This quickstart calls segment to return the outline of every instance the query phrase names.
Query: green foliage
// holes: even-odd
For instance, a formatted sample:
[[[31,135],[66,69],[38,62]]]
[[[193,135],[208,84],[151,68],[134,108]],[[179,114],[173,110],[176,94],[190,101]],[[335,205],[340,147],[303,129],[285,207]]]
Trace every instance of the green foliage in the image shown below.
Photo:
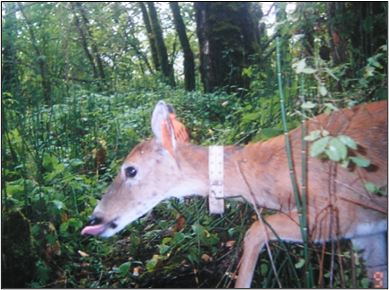
[[[17,112],[19,108],[16,103],[8,102],[9,106],[5,114],[7,128],[11,128],[6,137],[9,141],[5,151],[8,165],[3,171],[5,184],[2,195],[7,210],[25,210],[33,225],[32,234],[35,239],[34,245],[38,250],[40,259],[35,268],[35,278],[31,283],[31,287],[41,287],[53,283],[63,283],[54,276],[56,272],[51,270],[58,262],[62,264],[60,274],[67,277],[69,285],[97,287],[96,281],[87,282],[82,273],[86,271],[92,275],[106,275],[108,283],[110,273],[101,261],[115,248],[112,239],[106,240],[94,239],[89,237],[81,238],[80,232],[105,189],[115,176],[119,167],[118,163],[140,140],[151,137],[150,118],[154,104],[161,98],[160,92],[164,91],[172,97],[164,99],[174,104],[180,118],[189,118],[189,111],[193,108],[199,109],[198,113],[190,116],[194,124],[206,123],[211,127],[221,123],[220,118],[229,120],[228,109],[219,102],[234,99],[224,93],[216,94],[202,98],[194,98],[192,103],[185,102],[186,95],[183,90],[172,91],[171,89],[161,86],[158,93],[151,91],[145,92],[140,89],[110,96],[92,93],[86,94],[81,91],[73,98],[67,98],[51,107],[30,107],[20,124]],[[155,238],[162,235],[161,226],[166,228],[173,227],[176,213],[181,212],[193,219],[194,215],[187,210],[185,204],[168,201],[155,210],[157,215],[163,214],[157,225],[151,224],[145,226],[147,219],[143,219],[131,226],[130,242],[127,249],[133,253],[156,247],[160,249],[153,255],[141,254],[142,261],[127,263],[124,255],[119,264],[124,266],[111,268],[123,280],[118,284],[134,283],[138,279],[133,270],[138,267],[151,273],[159,269],[159,262],[176,264],[180,262],[174,258],[177,254],[186,256],[191,263],[199,263],[202,253],[215,254],[220,244],[219,233],[212,233],[214,220],[208,217],[195,228],[187,227],[184,232],[177,232],[173,238],[166,237],[161,245]],[[214,113],[211,106],[207,116],[205,108],[199,108],[214,96],[217,96],[214,105],[220,104]],[[95,257],[79,257],[79,250]],[[176,209],[166,216],[165,207]],[[12,152],[17,152],[17,158],[13,164]],[[28,125],[40,130],[27,130]],[[145,239],[151,239],[150,244],[145,243]],[[192,128],[201,128],[198,124]],[[217,115],[224,111],[224,116]],[[201,211],[206,210],[203,204]],[[204,249],[199,252],[199,247]]]
[[[314,141],[311,146],[310,155],[313,157],[319,156],[323,154],[327,157],[336,162],[350,160],[350,157],[347,160],[347,146],[351,149],[356,150],[357,146],[356,142],[348,136],[341,135],[336,137],[328,136],[330,134],[325,130],[321,131],[319,130],[315,130],[310,133],[310,135],[303,138],[307,141]],[[364,167],[368,167],[370,163],[362,160],[366,159],[359,155],[358,158],[351,159],[357,161],[359,166]]]
[[[89,21],[88,45],[98,47],[106,79],[106,86],[94,77],[75,22],[75,15],[82,19],[80,12],[73,12],[69,2],[24,4],[25,17],[11,1],[2,10],[4,65],[11,63],[17,73],[2,83],[2,197],[3,213],[21,211],[31,223],[31,242],[37,255],[28,259],[28,285],[32,287],[157,287],[166,277],[179,276],[188,284],[187,277],[196,271],[204,284],[190,284],[194,287],[226,287],[229,281],[225,273],[235,271],[245,231],[252,222],[253,210],[247,205],[228,201],[224,217],[209,216],[204,199],[166,200],[147,215],[137,220],[115,237],[104,239],[79,235],[98,201],[119,170],[121,161],[136,144],[151,137],[150,118],[153,107],[160,98],[174,105],[179,120],[186,125],[193,143],[205,145],[216,144],[245,144],[274,137],[282,133],[281,112],[275,70],[274,43],[270,42],[265,31],[261,36],[260,62],[253,60],[241,72],[249,81],[248,89],[236,88],[236,93],[229,94],[221,89],[204,95],[200,88],[187,94],[180,86],[184,81],[178,77],[176,90],[167,86],[159,74],[148,68],[147,38],[143,25],[139,25],[139,7],[134,3],[82,3]],[[301,123],[301,106],[313,115],[362,102],[387,98],[387,46],[383,45],[369,56],[350,59],[338,66],[319,57],[320,47],[329,42],[328,33],[317,33],[312,54],[306,53],[307,32],[325,12],[325,4],[319,3],[303,4],[291,14],[293,18],[279,18],[274,26],[283,37],[282,56],[285,101],[289,131]],[[330,136],[324,131],[315,131],[305,139],[311,141],[311,156],[326,157],[347,166],[350,161],[361,167],[369,166],[369,161],[361,156],[349,156],[347,151],[355,149],[355,142],[346,136]],[[300,282],[294,275],[295,268],[299,277],[303,277],[306,263],[300,247],[287,244],[287,250],[293,254],[292,262],[288,263],[283,250],[271,247],[283,286],[297,287]],[[342,256],[343,272],[336,275],[341,267],[336,260],[331,272],[323,273],[324,286],[343,287],[341,275],[347,286],[352,286],[350,259],[354,258],[347,252]],[[171,60],[180,59],[175,47],[178,43],[169,14],[161,3],[156,6],[165,13],[160,17]],[[273,287],[278,286],[268,257],[265,251],[261,256],[254,286]],[[194,12],[191,3],[182,3],[181,7],[192,48],[198,53]],[[18,261],[26,262],[31,248],[24,245],[14,251]],[[303,73],[306,77],[306,99],[301,99],[298,78]],[[368,286],[363,278],[363,269],[361,265],[356,268],[357,286]],[[375,194],[387,195],[386,190],[367,182],[366,189]],[[186,219],[185,227],[175,230],[177,214]],[[43,80],[50,83],[49,99],[44,99]],[[229,47],[220,52],[228,61],[234,51]],[[285,11],[286,3],[277,3],[280,15]],[[314,268],[315,280],[321,274],[318,262]],[[291,37],[294,29],[302,30],[300,38]],[[328,268],[330,255],[326,255],[323,270]],[[229,241],[236,241],[236,245],[229,248],[224,246]],[[361,26],[367,33],[371,26],[366,22]],[[349,47],[353,55],[359,53]],[[14,58],[7,58],[10,51]],[[207,262],[203,255],[211,257]],[[329,282],[333,275],[335,283]]]
[[[365,188],[370,192],[375,193],[373,194],[378,194],[382,195],[387,196],[387,188],[382,188],[379,186],[371,182],[366,182],[365,184]]]
[[[251,140],[267,139],[281,133],[279,98],[273,97],[266,98],[253,94],[244,99],[221,92],[203,95],[199,92],[185,93],[181,89],[172,90],[161,83],[157,92],[152,90],[130,89],[127,93],[108,96],[80,91],[77,95],[51,107],[30,107],[22,122],[16,117],[19,107],[9,102],[5,114],[9,130],[6,137],[9,141],[5,151],[8,164],[3,172],[5,184],[2,195],[7,209],[17,209],[26,211],[32,223],[32,233],[40,259],[35,267],[35,275],[30,285],[34,287],[50,286],[95,287],[114,285],[119,287],[156,285],[152,277],[164,277],[170,272],[189,267],[209,273],[210,262],[203,261],[203,255],[207,255],[217,262],[224,257],[222,243],[233,239],[241,244],[245,228],[251,223],[249,209],[242,210],[235,204],[230,205],[222,219],[208,215],[204,202],[196,199],[183,201],[169,200],[162,203],[148,216],[139,219],[118,235],[107,240],[91,237],[81,237],[80,232],[101,196],[118,171],[119,163],[136,143],[151,136],[150,118],[153,107],[157,100],[163,98],[174,105],[178,118],[186,124],[193,140],[197,143],[207,144],[222,143],[245,143]],[[263,280],[264,286],[275,285],[271,265],[265,261],[261,266],[261,277],[269,277]],[[187,218],[186,225],[181,231],[173,232],[177,213]],[[345,146],[353,149],[353,141],[343,135],[335,139]],[[235,263],[227,262],[231,272],[237,261],[236,249],[232,248],[228,253],[235,256]],[[297,259],[292,262],[295,268],[303,270],[302,261]],[[229,277],[221,275],[217,280],[226,284]],[[297,127],[298,121],[290,121],[289,128]],[[321,151],[330,150],[330,139]],[[62,279],[56,276],[58,263]],[[12,152],[17,152],[17,159],[13,162]],[[26,130],[30,126],[41,130]],[[221,269],[227,270],[225,264],[220,264]],[[48,228],[54,228],[56,232],[48,232]],[[80,251],[90,256],[81,256]],[[323,137],[319,131],[318,138]]]

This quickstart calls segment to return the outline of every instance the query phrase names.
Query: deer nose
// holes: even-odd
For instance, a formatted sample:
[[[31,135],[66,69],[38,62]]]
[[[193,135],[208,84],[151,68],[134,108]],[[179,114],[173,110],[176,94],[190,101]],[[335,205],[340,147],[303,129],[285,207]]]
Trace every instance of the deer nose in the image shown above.
[[[89,225],[91,225],[89,226],[98,225],[102,223],[102,218],[97,217],[93,216],[92,215],[89,219]]]
[[[98,217],[94,216],[91,216],[89,219],[89,226],[96,226],[101,225],[105,222],[103,222],[103,218]],[[114,229],[118,226],[117,225],[115,221],[111,221],[106,224],[106,226],[111,228]]]
[[[105,227],[105,226],[103,223],[101,218],[98,218],[94,216],[91,216],[89,220],[89,225],[82,230],[81,233],[82,235],[87,234],[93,235],[100,234],[104,231]]]

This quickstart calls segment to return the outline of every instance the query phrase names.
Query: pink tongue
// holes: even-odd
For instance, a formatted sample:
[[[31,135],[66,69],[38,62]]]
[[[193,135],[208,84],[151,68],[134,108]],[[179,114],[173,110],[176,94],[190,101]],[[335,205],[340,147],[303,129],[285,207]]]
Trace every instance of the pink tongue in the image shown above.
[[[81,233],[82,235],[87,234],[93,235],[98,234],[103,231],[104,227],[104,225],[96,225],[94,226],[88,226],[83,229]]]

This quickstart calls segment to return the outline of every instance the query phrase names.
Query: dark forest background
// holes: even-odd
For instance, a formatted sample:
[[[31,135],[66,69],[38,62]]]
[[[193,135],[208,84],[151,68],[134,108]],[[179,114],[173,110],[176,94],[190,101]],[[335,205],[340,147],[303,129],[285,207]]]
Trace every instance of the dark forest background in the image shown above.
[[[229,274],[236,271],[244,232],[256,216],[248,204],[230,203],[223,217],[209,216],[205,199],[167,200],[114,237],[107,239],[79,235],[99,199],[116,174],[124,157],[139,142],[151,137],[150,118],[154,106],[160,98],[174,105],[179,118],[186,126],[194,144],[245,144],[280,135],[282,126],[276,66],[276,38],[279,37],[283,87],[289,130],[301,124],[301,105],[308,109],[308,115],[387,98],[387,2],[280,2],[266,4],[246,2],[2,2],[2,101],[1,105],[2,143],[2,287],[232,287],[234,282]],[[347,242],[327,245],[326,256],[314,246],[311,261],[302,261],[301,247],[291,244],[287,246],[294,260],[286,264],[285,253],[274,243],[272,248],[283,287],[304,287],[303,263],[312,263],[316,287],[367,287],[368,282],[353,250]],[[262,253],[252,287],[278,287],[267,253]]]

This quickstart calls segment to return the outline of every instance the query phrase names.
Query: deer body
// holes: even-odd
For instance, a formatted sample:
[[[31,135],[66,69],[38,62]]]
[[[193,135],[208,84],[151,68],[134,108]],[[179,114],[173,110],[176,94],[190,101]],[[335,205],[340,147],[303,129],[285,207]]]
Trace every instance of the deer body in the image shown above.
[[[351,164],[348,168],[343,168],[337,163],[324,159],[312,158],[307,151],[306,171],[307,175],[307,223],[310,241],[320,242],[343,238],[352,239],[354,244],[364,249],[363,256],[367,261],[368,273],[370,277],[377,271],[383,272],[383,286],[387,286],[387,270],[385,233],[387,229],[387,197],[368,193],[364,186],[365,181],[369,181],[381,186],[387,178],[387,101],[346,109],[327,115],[321,114],[306,123],[307,136],[311,131],[324,128],[333,136],[348,135],[358,143],[358,148],[352,155],[361,155],[371,160],[371,165],[366,168],[359,168]],[[208,168],[208,148],[177,141],[169,118],[167,105],[161,100],[153,111],[152,126],[155,138],[137,145],[124,161],[121,170],[94,211],[90,225],[83,230],[82,234],[98,234],[102,236],[111,236],[167,198],[195,195],[207,196],[209,191]],[[239,195],[244,199],[258,206],[278,211],[280,212],[265,219],[282,240],[302,242],[296,203],[291,184],[284,136],[279,136],[266,141],[239,147],[227,146],[224,150],[224,193],[226,197]],[[246,234],[243,254],[236,287],[250,287],[258,255],[267,240],[276,240],[274,233],[257,220]],[[289,133],[294,169],[299,190],[301,193],[301,126]]]

